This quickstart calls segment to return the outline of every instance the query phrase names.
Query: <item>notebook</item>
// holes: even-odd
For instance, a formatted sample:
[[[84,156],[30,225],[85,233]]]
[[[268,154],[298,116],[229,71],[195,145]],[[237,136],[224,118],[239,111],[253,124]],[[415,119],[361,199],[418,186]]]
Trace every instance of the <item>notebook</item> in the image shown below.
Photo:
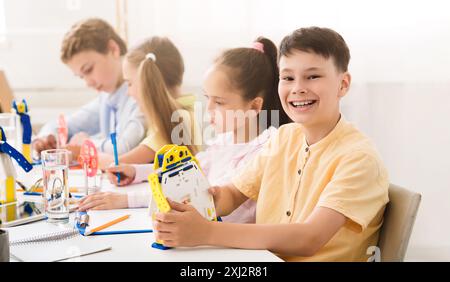
[[[26,225],[8,229],[10,236],[10,249],[11,257],[19,261],[44,262],[54,262],[74,258],[105,251],[111,250],[111,245],[106,244],[92,238],[80,235],[77,229],[66,225],[62,226],[54,225],[44,222],[38,224]]]
[[[100,226],[113,220],[128,214],[132,216],[125,220],[100,231],[93,233],[90,235],[110,235],[117,234],[140,233],[145,233],[152,232],[152,219],[146,207],[141,209],[128,209],[106,210],[100,210],[96,211],[92,210],[87,213],[89,215],[88,226],[86,229],[79,227],[80,233],[84,234],[85,230],[90,230]]]

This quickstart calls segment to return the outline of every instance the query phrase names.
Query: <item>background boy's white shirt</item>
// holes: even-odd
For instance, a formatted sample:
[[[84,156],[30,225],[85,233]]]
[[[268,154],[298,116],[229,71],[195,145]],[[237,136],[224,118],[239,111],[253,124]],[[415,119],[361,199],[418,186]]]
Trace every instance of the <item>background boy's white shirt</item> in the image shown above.
[[[116,92],[111,94],[105,93],[100,94],[97,98],[87,104],[74,113],[66,117],[66,120],[69,132],[69,138],[79,132],[85,132],[90,135],[92,140],[99,151],[107,153],[113,153],[113,149],[110,140],[110,133],[117,132],[117,137],[118,153],[122,154],[136,147],[142,140],[145,136],[146,130],[146,124],[145,117],[140,111],[135,100],[131,97],[127,95],[128,88],[125,82]],[[44,137],[50,134],[56,134],[58,126],[57,121],[53,120],[43,126],[37,137]],[[110,112],[109,108],[115,108],[115,114]]]

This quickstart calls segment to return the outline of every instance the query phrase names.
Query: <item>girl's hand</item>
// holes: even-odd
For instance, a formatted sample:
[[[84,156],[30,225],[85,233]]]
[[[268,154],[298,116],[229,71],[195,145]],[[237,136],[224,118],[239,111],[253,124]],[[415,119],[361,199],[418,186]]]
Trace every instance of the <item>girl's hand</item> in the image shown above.
[[[97,210],[117,209],[128,208],[128,196],[125,194],[109,192],[102,192],[98,193],[95,193],[87,196],[80,200],[78,208],[78,211]]]
[[[232,184],[228,184],[220,187],[216,186],[209,188],[208,191],[213,197],[217,216],[224,216],[228,215],[236,209],[243,203],[248,199],[245,195],[241,192]]]
[[[153,225],[156,239],[164,241],[164,246],[171,247],[185,246],[189,247],[208,244],[210,233],[210,228],[211,222],[201,216],[195,208],[191,205],[178,203],[167,199],[172,209],[169,213],[156,213]]]
[[[130,165],[120,165],[118,166],[113,166],[106,169],[107,176],[111,183],[117,186],[125,186],[130,184],[134,181],[136,174],[136,170],[134,166]],[[120,173],[120,184],[116,181],[118,181],[117,173]]]
[[[67,145],[63,148],[70,152],[69,157],[69,162],[78,161],[78,158],[80,154],[81,148],[81,146],[77,145]]]

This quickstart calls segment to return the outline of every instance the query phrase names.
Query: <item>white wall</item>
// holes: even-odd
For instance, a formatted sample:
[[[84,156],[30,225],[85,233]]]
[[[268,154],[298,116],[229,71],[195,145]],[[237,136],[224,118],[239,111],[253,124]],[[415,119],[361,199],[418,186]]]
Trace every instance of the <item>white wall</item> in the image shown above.
[[[64,34],[73,23],[81,18],[95,16],[101,17],[111,22],[115,21],[115,6],[113,1],[109,0],[80,1],[80,10],[67,10],[67,3],[79,1],[57,0],[4,0],[7,31],[6,42],[0,43],[0,67],[7,70],[9,79],[13,88],[18,89],[41,88],[65,88],[84,87],[81,81],[73,79],[70,72],[59,60],[59,47]]]
[[[343,101],[343,113],[375,141],[390,173],[392,182],[421,193],[423,200],[410,243],[409,259],[450,260],[450,151],[449,147],[450,141],[450,76],[448,70],[450,63],[450,19],[445,1],[430,0],[426,1],[318,1],[218,0],[129,0],[129,27],[130,43],[151,35],[167,35],[178,45],[184,56],[186,65],[185,85],[190,89],[199,90],[204,72],[217,54],[223,49],[240,46],[249,46],[257,36],[264,35],[279,43],[283,36],[299,27],[314,25],[331,27],[342,34],[350,47],[352,56],[350,70],[353,75],[353,86],[348,96]],[[82,10],[70,11],[65,9],[65,0],[5,0],[7,4],[7,25],[13,29],[6,44],[0,44],[0,63],[7,71],[14,89],[33,88],[56,89],[54,93],[72,89],[83,89],[83,84],[72,77],[58,60],[59,42],[64,32],[72,22],[87,16],[100,16],[114,23],[115,5],[112,0],[80,0]],[[30,27],[38,26],[38,32],[29,32]]]

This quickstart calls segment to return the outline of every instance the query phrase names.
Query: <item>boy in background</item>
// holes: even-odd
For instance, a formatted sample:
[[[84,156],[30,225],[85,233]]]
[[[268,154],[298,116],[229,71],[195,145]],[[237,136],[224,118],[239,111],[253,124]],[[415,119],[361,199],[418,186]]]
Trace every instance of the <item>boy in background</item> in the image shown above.
[[[113,149],[110,139],[110,133],[117,132],[118,153],[122,154],[132,149],[140,143],[145,136],[146,131],[145,118],[138,108],[134,99],[127,94],[129,88],[122,77],[122,65],[123,57],[127,51],[126,44],[108,23],[101,19],[91,18],[75,24],[64,37],[61,48],[61,59],[71,70],[77,76],[84,80],[89,88],[94,89],[99,92],[99,96],[74,113],[66,117],[66,122],[68,127],[69,141],[67,148],[71,151],[74,159],[78,156],[80,147],[84,140],[90,139],[95,143],[98,150],[112,155]],[[58,125],[56,121],[52,121],[44,125],[33,144],[34,150],[38,153],[44,150],[57,148],[56,133]]]

